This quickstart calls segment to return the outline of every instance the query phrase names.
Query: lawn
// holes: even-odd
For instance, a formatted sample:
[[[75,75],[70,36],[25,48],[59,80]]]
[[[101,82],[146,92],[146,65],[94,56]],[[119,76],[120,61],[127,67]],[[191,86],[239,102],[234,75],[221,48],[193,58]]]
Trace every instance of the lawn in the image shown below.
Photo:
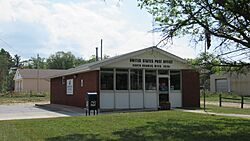
[[[236,101],[239,102],[237,107],[226,107],[225,104],[232,100],[226,100],[227,102],[222,102],[222,107],[219,107],[219,93],[211,93],[207,92],[206,95],[206,111],[210,112],[219,113],[236,114],[246,114],[250,115],[250,108],[246,108],[242,109],[240,107],[240,100]],[[237,95],[233,94],[221,93],[223,97],[226,97],[237,98],[239,99],[242,98]],[[203,110],[203,96],[202,94],[200,98],[201,102],[201,107]],[[243,101],[248,104],[250,103],[250,99],[248,98]],[[210,102],[214,102],[218,105],[213,105],[207,104]]]
[[[51,96],[47,93],[39,93],[31,92],[33,93],[27,92],[29,93],[13,93],[1,94],[0,97],[0,104],[4,104],[17,103],[34,102],[38,102],[49,101],[50,97]]]
[[[72,141],[79,140],[87,141],[98,140],[114,140],[112,141],[121,140],[128,141],[141,140],[145,140],[149,141],[154,140],[188,141],[201,140],[207,141],[212,140],[221,140],[234,141],[238,140],[242,141],[250,139],[250,120],[244,119],[219,116],[214,116],[177,111],[171,110],[172,111],[142,112],[120,113],[107,114],[88,117],[72,117],[48,119],[19,120],[11,121],[0,121],[0,139],[4,141],[20,140],[21,141],[37,141],[41,140],[50,141],[63,141],[68,140]]]
[[[206,92],[205,97],[206,95],[206,101],[211,101],[218,102],[219,100],[219,95],[221,94],[223,98],[224,97],[231,98],[241,99],[242,98],[238,95],[230,93],[217,93]],[[201,90],[200,95],[200,100],[203,101],[204,99],[204,94]],[[246,98],[245,98],[244,102],[249,103],[250,103],[250,97]],[[229,101],[234,101],[235,103],[235,100],[226,100]],[[241,102],[241,100],[237,100],[237,102]]]

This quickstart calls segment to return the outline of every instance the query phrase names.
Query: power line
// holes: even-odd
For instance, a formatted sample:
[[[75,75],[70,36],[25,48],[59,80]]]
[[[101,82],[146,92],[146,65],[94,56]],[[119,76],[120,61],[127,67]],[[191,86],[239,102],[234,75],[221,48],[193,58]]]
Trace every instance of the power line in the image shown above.
[[[39,57],[40,59],[39,54],[37,54],[37,93],[39,93],[40,89],[39,91],[40,82],[39,84],[40,79],[39,68],[39,61],[40,61]]]
[[[13,46],[12,48],[12,45],[11,45],[7,42],[1,38],[0,37],[0,41],[2,41],[2,43],[3,43],[8,47],[15,51],[17,53],[21,54],[21,52],[16,50]]]

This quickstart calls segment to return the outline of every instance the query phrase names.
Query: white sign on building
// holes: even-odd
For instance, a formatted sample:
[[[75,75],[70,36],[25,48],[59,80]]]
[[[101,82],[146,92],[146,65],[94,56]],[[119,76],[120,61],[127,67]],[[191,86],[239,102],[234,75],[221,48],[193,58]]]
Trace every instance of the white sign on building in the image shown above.
[[[68,79],[67,82],[67,95],[73,95],[73,79]]]

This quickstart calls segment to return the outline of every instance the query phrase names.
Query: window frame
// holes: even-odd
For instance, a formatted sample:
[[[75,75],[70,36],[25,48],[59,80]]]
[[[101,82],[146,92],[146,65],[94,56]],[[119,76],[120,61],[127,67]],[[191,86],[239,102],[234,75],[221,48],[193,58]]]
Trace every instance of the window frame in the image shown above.
[[[115,79],[114,74],[115,76],[115,72],[113,68],[101,68],[100,71],[100,90],[105,91],[111,91],[115,90],[114,81]],[[102,73],[111,74],[112,74],[112,89],[103,89],[102,86],[103,85],[102,82]]]
[[[118,91],[127,91],[131,88],[129,88],[129,82],[130,84],[129,79],[129,69],[126,69],[116,68],[116,70],[114,74],[115,74],[115,90]],[[117,89],[119,88],[119,84],[116,84],[120,82],[118,80],[117,82],[117,77],[118,79],[117,75],[121,75],[122,74],[126,74],[127,75],[126,79],[127,83],[127,88],[125,89]]]
[[[144,86],[145,84],[145,91],[157,91],[157,70],[145,69],[145,73],[144,78],[145,76],[144,80],[145,78]],[[146,77],[147,79],[146,74],[147,76],[147,71],[154,71],[155,73],[155,89],[147,89],[147,83],[146,85],[147,82]]]
[[[181,71],[179,70],[170,70],[169,74],[170,78],[170,92],[181,92],[182,88],[182,80]],[[172,80],[171,82],[173,75],[174,77],[173,72],[176,73],[178,72],[179,74],[179,89],[175,89],[177,90],[171,88],[172,84]]]
[[[143,90],[143,69],[130,69],[130,74],[129,78],[130,76],[130,82],[129,80],[130,86],[130,90],[133,91],[138,91]],[[133,85],[132,80],[133,82],[132,77],[132,73],[131,72],[135,71],[133,72],[135,72],[136,75],[138,75],[137,78],[137,80],[138,78],[140,82],[138,82],[142,84],[137,85],[141,87],[140,89],[138,86],[138,89],[132,89],[132,83]],[[136,73],[137,71],[139,74],[137,74]],[[140,76],[140,72],[141,74]],[[140,78],[141,77],[141,80]]]

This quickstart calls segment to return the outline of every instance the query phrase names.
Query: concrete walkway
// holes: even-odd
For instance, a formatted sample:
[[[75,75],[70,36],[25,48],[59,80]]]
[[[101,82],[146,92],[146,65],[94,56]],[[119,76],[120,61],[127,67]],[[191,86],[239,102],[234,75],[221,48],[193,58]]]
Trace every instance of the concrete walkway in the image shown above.
[[[0,105],[0,120],[6,120],[25,119],[44,118],[64,117],[75,116],[85,116],[85,111],[84,109],[70,106],[59,105],[53,104],[44,103],[40,103],[37,105],[34,103],[19,103],[21,104],[2,105]]]
[[[203,114],[213,115],[222,116],[237,117],[250,119],[250,115],[238,114],[233,114],[219,113],[209,112],[202,110],[191,110],[181,109],[177,109],[175,110],[180,110],[184,112],[198,113]]]

